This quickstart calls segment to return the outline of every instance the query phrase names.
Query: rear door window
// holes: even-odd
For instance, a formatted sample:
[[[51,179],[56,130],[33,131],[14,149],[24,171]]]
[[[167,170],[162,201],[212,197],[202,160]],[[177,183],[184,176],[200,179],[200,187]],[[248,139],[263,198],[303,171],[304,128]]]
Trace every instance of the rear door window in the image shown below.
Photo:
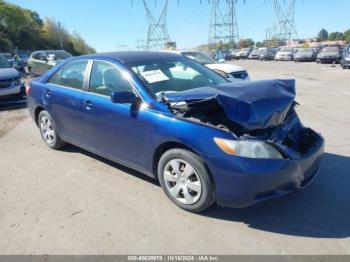
[[[82,90],[83,88],[84,78],[87,66],[88,61],[86,60],[82,60],[84,61],[73,61],[68,63],[63,67],[62,72],[60,76],[59,85],[76,89],[78,89]]]

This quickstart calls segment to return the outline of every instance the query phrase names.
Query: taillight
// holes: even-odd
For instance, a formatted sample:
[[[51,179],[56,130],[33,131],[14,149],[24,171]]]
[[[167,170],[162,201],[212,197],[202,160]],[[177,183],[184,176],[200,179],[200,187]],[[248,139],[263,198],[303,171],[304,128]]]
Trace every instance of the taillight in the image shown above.
[[[31,89],[30,85],[30,81],[28,80],[25,81],[25,88],[27,97],[29,95],[30,87]]]

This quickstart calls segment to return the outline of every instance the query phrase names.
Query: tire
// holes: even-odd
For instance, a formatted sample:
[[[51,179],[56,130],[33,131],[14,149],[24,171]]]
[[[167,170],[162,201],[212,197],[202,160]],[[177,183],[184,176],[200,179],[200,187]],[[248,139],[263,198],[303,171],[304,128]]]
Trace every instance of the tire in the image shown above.
[[[211,179],[208,171],[202,159],[197,155],[187,150],[181,149],[171,149],[163,154],[160,159],[158,165],[158,177],[161,185],[165,193],[170,200],[179,207],[185,210],[195,213],[201,212],[209,208],[215,201],[215,186]]]
[[[40,112],[38,119],[38,125],[42,138],[46,144],[46,145],[52,149],[57,149],[61,148],[66,144],[60,137],[57,130],[55,123],[47,111],[44,110]]]

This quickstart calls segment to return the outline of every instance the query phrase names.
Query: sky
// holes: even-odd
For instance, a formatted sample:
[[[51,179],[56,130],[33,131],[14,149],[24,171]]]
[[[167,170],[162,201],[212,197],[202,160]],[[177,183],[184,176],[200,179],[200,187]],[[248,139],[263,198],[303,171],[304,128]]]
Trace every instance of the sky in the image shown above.
[[[95,48],[98,52],[113,51],[117,50],[119,45],[125,45],[130,49],[136,49],[136,41],[146,39],[147,31],[147,20],[142,0],[8,0],[6,1],[38,12],[42,18],[51,17],[61,22],[70,32],[77,31],[85,39],[88,44]],[[169,0],[167,23],[169,33],[171,40],[176,41],[179,49],[192,48],[201,44],[207,44],[210,19],[210,6],[207,0],[178,0]],[[344,31],[350,28],[350,0],[296,0],[295,21],[299,38],[315,37],[322,27],[330,31]],[[236,11],[240,38],[251,38],[258,42],[265,39],[266,28],[272,27],[274,20],[274,10],[272,0],[244,0],[237,0]],[[164,0],[145,0],[156,17],[160,14]],[[289,0],[279,0],[283,3]]]

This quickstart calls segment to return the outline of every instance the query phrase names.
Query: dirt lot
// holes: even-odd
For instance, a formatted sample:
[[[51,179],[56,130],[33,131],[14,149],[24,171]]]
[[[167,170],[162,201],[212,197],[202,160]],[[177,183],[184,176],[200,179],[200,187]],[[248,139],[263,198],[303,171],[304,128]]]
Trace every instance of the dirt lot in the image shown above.
[[[350,254],[350,141],[350,71],[326,65],[247,61],[238,61],[234,63],[247,67],[253,79],[280,78],[297,78],[299,113],[305,124],[323,133],[327,143],[322,169],[316,181],[304,190],[289,196],[266,202],[247,209],[235,209],[214,207],[202,215],[191,214],[176,208],[164,195],[157,183],[136,172],[102,159],[72,146],[60,151],[49,150],[42,142],[38,131],[24,109],[0,112],[0,254],[193,254]]]

